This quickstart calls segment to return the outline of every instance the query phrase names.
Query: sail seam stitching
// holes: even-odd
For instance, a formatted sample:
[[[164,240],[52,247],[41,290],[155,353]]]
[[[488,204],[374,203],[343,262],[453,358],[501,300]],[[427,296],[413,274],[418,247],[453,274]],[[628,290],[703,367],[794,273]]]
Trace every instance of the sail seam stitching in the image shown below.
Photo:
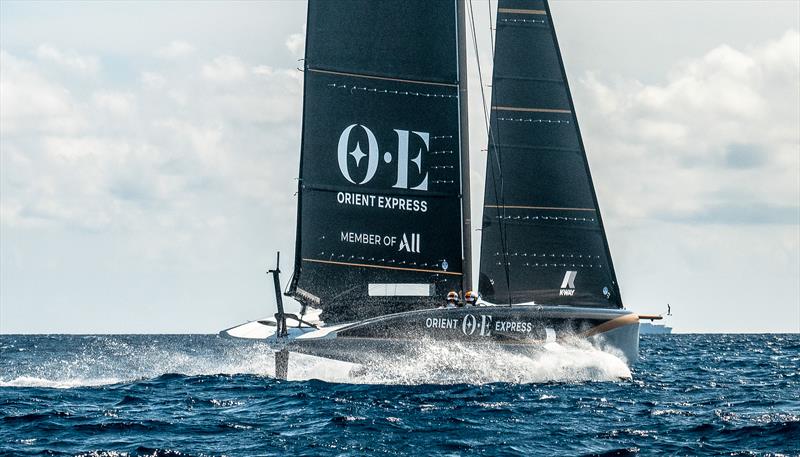
[[[404,91],[372,88],[370,87],[360,87],[353,85],[331,83],[327,86],[337,89],[348,89],[352,92],[358,90],[358,91],[369,92],[380,94],[400,95],[409,96],[425,97],[444,98],[452,98],[457,99],[459,95],[443,94],[433,94],[424,92]]]
[[[370,268],[387,269],[394,270],[411,271],[429,273],[436,273],[461,276],[463,274],[459,272],[449,272],[442,270],[437,270],[421,269],[398,267],[353,263],[343,262],[324,260],[304,258],[302,260],[307,262],[329,264],[348,266],[353,266]]]
[[[510,23],[533,23],[546,25],[546,21],[544,20],[526,19],[500,19],[499,22]]]
[[[440,86],[458,88],[457,84],[433,82],[429,81],[425,81],[405,79],[385,77],[360,74],[327,70],[313,69],[309,67],[308,71],[318,73],[329,74],[362,78],[389,81],[408,83]]]
[[[568,124],[571,122],[568,120],[555,120],[543,119],[521,118],[514,118],[498,117],[497,120],[500,121],[526,122],[531,123],[541,123]]]

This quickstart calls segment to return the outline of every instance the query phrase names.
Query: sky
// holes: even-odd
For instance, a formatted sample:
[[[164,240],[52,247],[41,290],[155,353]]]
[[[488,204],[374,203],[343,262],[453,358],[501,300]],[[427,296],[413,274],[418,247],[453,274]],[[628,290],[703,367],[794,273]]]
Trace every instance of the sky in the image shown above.
[[[210,333],[274,313],[274,293],[265,273],[281,250],[286,282],[293,258],[302,97],[305,3],[299,1],[223,2],[24,2],[0,1],[0,333]],[[626,308],[645,313],[664,313],[669,302],[674,315],[667,322],[678,332],[800,332],[800,2],[572,1],[552,1],[551,8]],[[470,124],[474,221],[480,221],[486,144],[476,60],[470,44]],[[482,73],[491,75],[489,3],[473,0]]]

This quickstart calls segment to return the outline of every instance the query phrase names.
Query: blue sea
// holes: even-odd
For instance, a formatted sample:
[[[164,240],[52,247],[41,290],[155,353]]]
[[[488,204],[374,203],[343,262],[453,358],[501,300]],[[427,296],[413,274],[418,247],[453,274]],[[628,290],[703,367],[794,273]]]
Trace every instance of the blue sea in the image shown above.
[[[784,335],[658,335],[641,337],[641,361],[630,367],[617,357],[586,346],[553,344],[524,355],[491,350],[478,352],[466,347],[426,345],[415,354],[375,361],[364,367],[293,355],[288,382],[274,379],[273,354],[262,343],[227,340],[211,335],[174,335],[0,336],[0,455],[161,456],[351,455],[484,456],[548,455],[800,455],[800,334]]]

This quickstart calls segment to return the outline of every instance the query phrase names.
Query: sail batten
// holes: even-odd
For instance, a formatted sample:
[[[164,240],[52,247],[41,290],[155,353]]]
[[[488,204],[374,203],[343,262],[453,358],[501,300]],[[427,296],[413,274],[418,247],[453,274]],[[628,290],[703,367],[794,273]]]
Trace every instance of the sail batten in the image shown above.
[[[549,210],[560,211],[586,211],[595,212],[598,211],[594,208],[576,208],[554,207],[543,206],[521,205],[507,204],[501,205],[485,204],[484,207],[487,208],[494,208],[517,209]]]
[[[503,8],[498,8],[498,13],[518,14],[537,15],[545,15],[548,13],[544,10],[539,9],[533,10],[535,9]]]
[[[526,107],[508,106],[492,106],[492,110],[506,111],[523,112],[538,112],[549,113],[568,114],[572,114],[572,111],[567,109],[543,108]]]
[[[495,53],[482,238],[481,261],[479,283],[481,293],[490,301],[502,303],[534,302],[544,304],[619,308],[622,304],[582,140],[548,5],[545,0],[499,0],[495,40]]]

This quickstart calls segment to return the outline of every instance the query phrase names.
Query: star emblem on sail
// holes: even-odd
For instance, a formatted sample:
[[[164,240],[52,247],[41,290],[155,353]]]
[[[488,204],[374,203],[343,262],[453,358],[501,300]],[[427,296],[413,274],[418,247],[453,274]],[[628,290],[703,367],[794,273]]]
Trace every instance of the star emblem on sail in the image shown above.
[[[349,153],[350,155],[354,157],[357,168],[360,164],[360,160],[368,155],[361,150],[360,145],[360,143],[357,143],[355,149]]]

